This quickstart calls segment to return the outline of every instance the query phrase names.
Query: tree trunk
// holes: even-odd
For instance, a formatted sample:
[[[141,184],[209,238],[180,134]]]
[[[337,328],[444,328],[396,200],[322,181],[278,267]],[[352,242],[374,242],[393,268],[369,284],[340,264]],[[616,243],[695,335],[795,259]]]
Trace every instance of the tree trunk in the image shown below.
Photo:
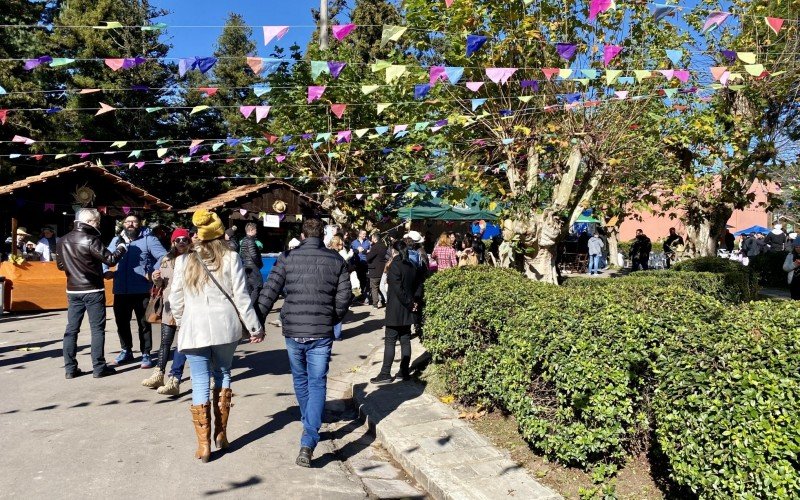
[[[527,277],[534,280],[558,285],[558,274],[556,268],[556,259],[558,242],[561,238],[563,223],[562,219],[549,208],[539,216],[535,223],[536,233],[536,252],[534,257],[524,256],[524,271]]]
[[[618,228],[610,228],[608,236],[607,236],[609,248],[609,265],[618,266],[620,267],[618,258],[619,250],[618,232]]]
[[[692,217],[691,222],[686,224],[687,230],[687,239],[691,248],[691,252],[696,257],[707,257],[716,256],[717,252],[717,243],[718,237],[722,234],[733,211],[732,207],[725,205],[718,205],[708,212],[699,217]]]
[[[328,0],[320,0],[320,34],[320,50],[328,50],[329,46],[328,37],[328,25],[329,21],[328,8]]]

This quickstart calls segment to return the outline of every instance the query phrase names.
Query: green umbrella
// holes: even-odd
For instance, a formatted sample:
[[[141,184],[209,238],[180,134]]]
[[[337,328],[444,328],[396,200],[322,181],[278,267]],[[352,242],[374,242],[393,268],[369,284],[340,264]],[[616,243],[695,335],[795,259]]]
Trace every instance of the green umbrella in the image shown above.
[[[590,216],[582,215],[574,222],[579,223],[601,223],[601,221]]]

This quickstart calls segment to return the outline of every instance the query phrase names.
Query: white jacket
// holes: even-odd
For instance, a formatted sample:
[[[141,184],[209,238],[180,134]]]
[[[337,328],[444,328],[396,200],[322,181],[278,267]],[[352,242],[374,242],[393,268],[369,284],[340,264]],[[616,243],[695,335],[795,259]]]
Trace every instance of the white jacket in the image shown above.
[[[208,279],[199,295],[186,291],[184,284],[184,270],[188,258],[196,258],[193,251],[176,259],[169,300],[172,313],[178,327],[178,350],[190,349],[231,343],[241,340],[242,328],[238,313],[212,280]],[[222,267],[222,273],[214,273],[215,278],[231,297],[249,332],[254,335],[262,327],[251,304],[246,288],[244,268],[239,255],[234,252],[226,252]]]
[[[785,262],[784,260],[783,270],[788,273],[787,279],[789,284],[791,284],[795,273],[795,267],[793,259],[794,259],[794,252],[790,252],[786,257]]]
[[[35,251],[41,255],[40,260],[41,262],[51,261],[55,260],[50,252],[50,247],[47,238],[42,237],[38,242],[35,247]],[[56,237],[56,245],[61,238]]]

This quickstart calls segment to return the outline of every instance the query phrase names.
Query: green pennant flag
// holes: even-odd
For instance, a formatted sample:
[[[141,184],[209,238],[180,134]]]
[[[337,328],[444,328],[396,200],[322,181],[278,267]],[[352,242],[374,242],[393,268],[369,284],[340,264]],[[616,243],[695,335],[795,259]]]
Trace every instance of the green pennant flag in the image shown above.
[[[323,141],[329,141],[331,136],[331,133],[329,132],[327,133],[318,133],[316,137],[317,142],[318,141],[322,140]]]
[[[225,144],[221,142],[217,142],[212,145],[212,150],[216,152],[217,151]]]
[[[117,21],[104,21],[106,25],[102,26],[93,26],[94,29],[107,30],[121,28],[124,26],[119,22]]]
[[[361,90],[364,95],[367,95],[373,92],[379,88],[379,85],[361,85]]]
[[[157,147],[158,145],[162,145],[167,143],[170,142],[170,139],[162,138],[158,138],[156,142]]]
[[[161,107],[147,107],[145,108],[147,113],[152,113],[164,109]]]
[[[622,73],[622,70],[606,70],[605,74],[606,80],[606,84],[611,86]]]
[[[404,26],[383,25],[383,28],[380,46],[383,47],[390,41],[398,41],[408,28]]]
[[[50,63],[50,67],[55,67],[67,65],[72,63],[76,60],[69,58],[53,58],[53,59]]]
[[[416,124],[415,122],[414,130],[417,131],[425,130],[428,126],[430,122],[417,122]]]
[[[330,70],[327,61],[311,60],[311,79],[316,80],[320,74],[325,73],[330,74]]]
[[[251,152],[251,148],[245,144],[241,144],[241,145],[243,152]]]
[[[339,153],[334,152],[330,152],[326,155],[330,158],[337,158],[340,156]]]
[[[377,72],[387,68],[393,65],[389,62],[381,60],[377,60],[376,62],[371,65],[371,71],[373,72]]]
[[[183,164],[190,162],[192,158],[190,157],[182,157],[181,160]]]
[[[161,22],[155,24],[146,26],[142,26],[141,29],[143,31],[155,31],[165,29],[169,26],[165,23]]]
[[[131,151],[128,157],[130,158],[131,157],[139,158],[141,154],[141,150],[135,150]]]

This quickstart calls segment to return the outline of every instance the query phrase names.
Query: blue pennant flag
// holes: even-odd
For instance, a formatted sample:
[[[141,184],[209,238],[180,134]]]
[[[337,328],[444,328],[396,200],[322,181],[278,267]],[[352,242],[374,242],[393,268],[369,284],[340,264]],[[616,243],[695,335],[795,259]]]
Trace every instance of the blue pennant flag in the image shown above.
[[[487,40],[487,36],[473,35],[467,35],[466,48],[466,56],[468,57],[481,48],[485,44]]]

